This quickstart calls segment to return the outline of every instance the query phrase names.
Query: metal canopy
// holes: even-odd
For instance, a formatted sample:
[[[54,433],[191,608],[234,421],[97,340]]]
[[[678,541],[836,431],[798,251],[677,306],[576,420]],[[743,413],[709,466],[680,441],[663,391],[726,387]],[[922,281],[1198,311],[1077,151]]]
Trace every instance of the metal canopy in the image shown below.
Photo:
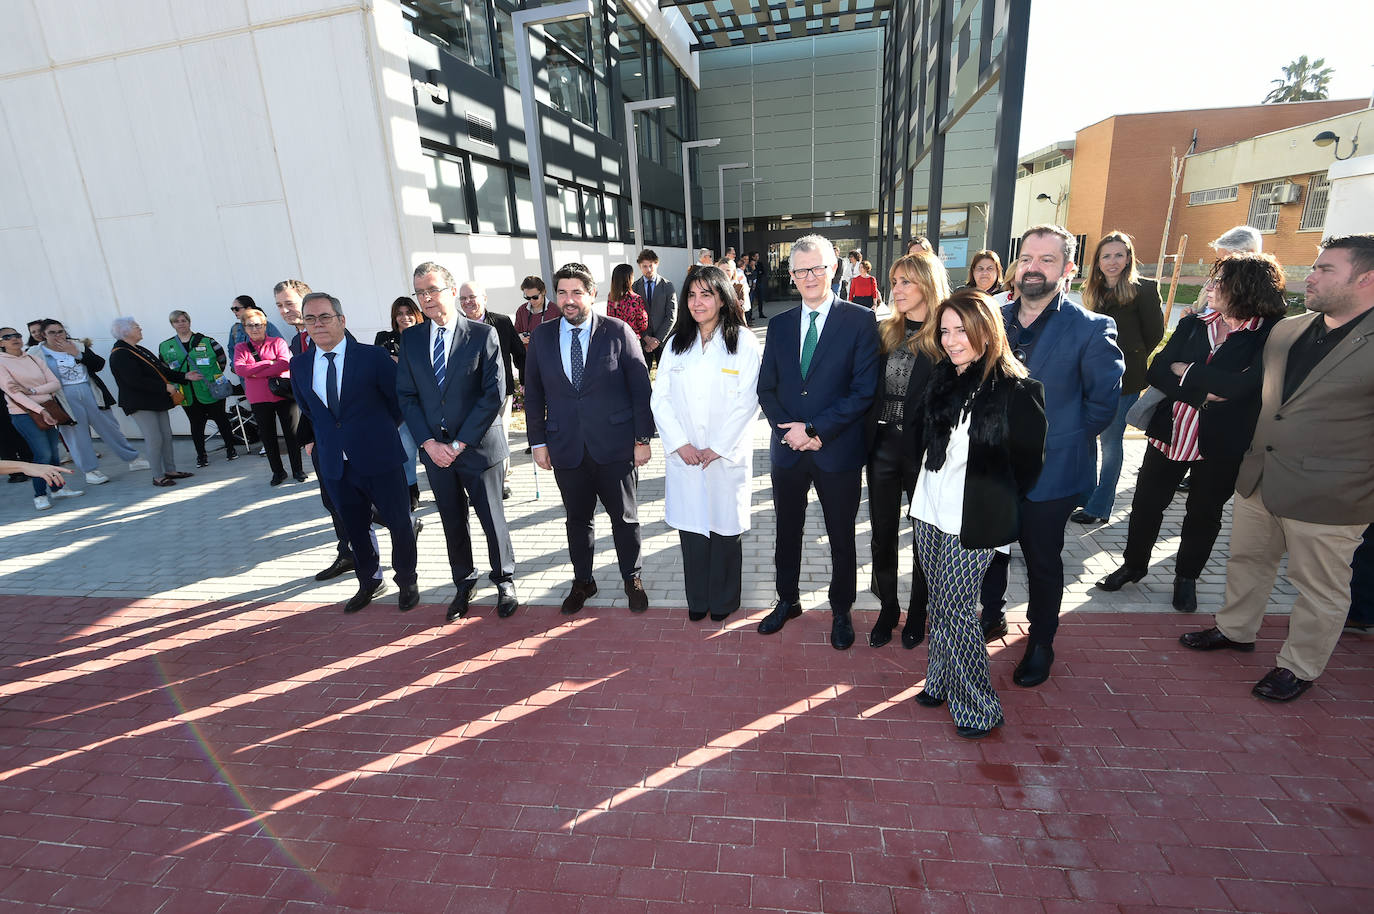
[[[768,41],[852,31],[865,28],[881,28],[886,22],[894,0],[764,0],[757,2],[742,0],[694,0],[690,2],[659,1],[659,8],[676,7],[692,29],[697,40],[690,50],[700,51]]]

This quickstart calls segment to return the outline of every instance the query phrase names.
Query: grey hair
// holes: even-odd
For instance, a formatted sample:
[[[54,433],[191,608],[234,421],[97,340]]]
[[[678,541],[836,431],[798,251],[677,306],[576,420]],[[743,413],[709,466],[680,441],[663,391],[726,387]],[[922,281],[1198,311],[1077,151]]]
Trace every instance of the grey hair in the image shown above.
[[[308,293],[301,302],[302,313],[309,303],[321,300],[326,300],[330,303],[333,313],[337,316],[343,316],[343,313],[340,301],[335,297],[326,292],[321,291]]]
[[[834,244],[824,237],[818,234],[810,234],[793,241],[791,248],[791,255],[801,252],[815,251],[822,255],[822,265],[835,265],[838,261]]]
[[[474,294],[484,301],[487,299],[487,291],[484,285],[474,280],[466,280],[458,285],[460,286],[466,286],[470,288]]]
[[[698,252],[698,259],[704,256],[711,256],[714,260],[714,255],[712,249],[706,248],[701,248]]]
[[[1247,225],[1233,227],[1208,245],[1214,249],[1220,251],[1262,253],[1262,237],[1259,231]]]
[[[429,273],[434,273],[438,275],[445,285],[445,288],[456,288],[456,284],[453,276],[449,270],[435,262],[424,262],[415,268],[413,274],[413,278],[417,279]]]
[[[190,315],[184,310],[177,309],[170,312],[168,317],[169,323],[171,323],[180,318],[190,319]]]
[[[114,338],[121,340],[132,331],[135,326],[137,326],[137,321],[131,316],[120,316],[113,320],[111,326],[111,333]]]

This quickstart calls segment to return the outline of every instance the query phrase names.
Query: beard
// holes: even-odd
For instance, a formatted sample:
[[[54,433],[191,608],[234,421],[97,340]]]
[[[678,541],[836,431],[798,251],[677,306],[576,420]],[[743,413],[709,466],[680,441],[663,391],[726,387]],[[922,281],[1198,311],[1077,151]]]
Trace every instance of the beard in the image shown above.
[[[1046,274],[1036,271],[1027,271],[1017,280],[1017,287],[1023,297],[1034,299],[1043,298],[1057,288],[1058,280],[1050,281]]]
[[[1306,294],[1304,304],[1309,310],[1322,313],[1341,312],[1352,303],[1354,296],[1348,288],[1307,295]]]

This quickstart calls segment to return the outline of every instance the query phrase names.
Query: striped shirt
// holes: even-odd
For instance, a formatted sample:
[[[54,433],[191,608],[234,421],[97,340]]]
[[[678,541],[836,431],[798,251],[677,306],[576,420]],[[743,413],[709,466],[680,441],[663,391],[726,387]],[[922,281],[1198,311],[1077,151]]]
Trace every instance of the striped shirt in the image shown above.
[[[1150,437],[1149,442],[1169,459],[1178,462],[1190,462],[1202,459],[1199,443],[1200,413],[1198,409],[1182,401],[1175,401],[1172,406],[1172,442],[1164,442]],[[1252,331],[1261,326],[1262,320],[1258,317],[1250,319],[1229,332],[1220,312],[1212,311],[1199,315],[1208,333],[1209,350],[1207,361],[1208,363],[1231,334]]]

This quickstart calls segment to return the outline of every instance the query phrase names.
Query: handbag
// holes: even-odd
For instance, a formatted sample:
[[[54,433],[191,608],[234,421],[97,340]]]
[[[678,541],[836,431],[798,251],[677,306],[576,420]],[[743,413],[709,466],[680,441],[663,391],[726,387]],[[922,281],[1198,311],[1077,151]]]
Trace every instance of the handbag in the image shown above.
[[[208,388],[212,396],[217,400],[224,400],[233,393],[233,382],[225,375],[221,374],[209,383]]]
[[[1126,413],[1125,420],[1129,426],[1145,431],[1154,415],[1157,408],[1166,398],[1166,394],[1157,388],[1150,386],[1141,394],[1139,398]]]
[[[41,429],[52,429],[60,426],[75,425],[76,423],[55,397],[42,401],[38,401],[41,410],[37,411],[24,407],[25,412],[33,421],[36,426]],[[43,411],[47,412],[54,420],[50,425],[42,416]]]
[[[295,400],[290,378],[278,376],[267,379],[268,391],[282,399]],[[248,343],[256,361],[263,360],[250,339]]]
[[[149,359],[140,352],[138,347],[130,346],[130,351],[152,367],[164,384],[172,384],[167,379],[155,362]],[[186,400],[180,386],[174,386],[170,394],[171,401],[174,407],[182,405]]]

